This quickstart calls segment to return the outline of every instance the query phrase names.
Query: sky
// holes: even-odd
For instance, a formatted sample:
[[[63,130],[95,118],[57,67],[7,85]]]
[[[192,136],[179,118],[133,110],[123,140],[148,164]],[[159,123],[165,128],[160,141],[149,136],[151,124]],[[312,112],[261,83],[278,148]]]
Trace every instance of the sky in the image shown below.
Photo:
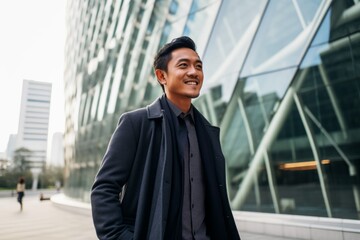
[[[9,135],[17,133],[20,111],[20,107],[23,79],[47,82],[52,82],[52,92],[50,112],[49,131],[49,140],[51,141],[53,132],[64,132],[65,125],[64,114],[64,95],[63,91],[64,85],[63,81],[64,69],[64,48],[66,31],[65,28],[65,14],[66,0],[0,0],[0,108],[0,152],[4,152],[7,146]]]

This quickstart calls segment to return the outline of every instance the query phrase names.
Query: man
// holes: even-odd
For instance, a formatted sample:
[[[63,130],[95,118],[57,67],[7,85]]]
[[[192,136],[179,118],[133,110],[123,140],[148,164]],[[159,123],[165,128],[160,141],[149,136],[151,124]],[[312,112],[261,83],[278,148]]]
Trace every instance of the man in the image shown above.
[[[192,99],[198,97],[203,81],[202,62],[196,52],[195,43],[188,37],[179,37],[165,45],[157,54],[154,61],[155,74],[164,91],[164,95],[147,107],[123,114],[113,135],[92,188],[91,198],[93,218],[98,237],[102,239],[149,239],[153,240],[196,239],[239,239],[239,237],[228,201],[225,180],[225,164],[219,141],[219,129],[210,125],[209,123],[191,103]]]

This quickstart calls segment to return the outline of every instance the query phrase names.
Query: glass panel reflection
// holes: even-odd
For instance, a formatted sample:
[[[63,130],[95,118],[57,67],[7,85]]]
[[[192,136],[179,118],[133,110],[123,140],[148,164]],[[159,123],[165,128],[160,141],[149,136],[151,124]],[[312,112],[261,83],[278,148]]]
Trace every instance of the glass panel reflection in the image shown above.
[[[208,2],[206,1],[193,1],[192,6],[190,10],[190,14],[188,15],[182,34],[180,32],[179,35],[183,35],[190,36],[196,43],[197,47],[197,51],[200,56],[202,56],[204,52],[205,46],[209,37],[208,37],[210,33],[218,10],[221,2],[220,1],[216,1],[210,4],[204,8],[199,8],[198,4],[202,2]],[[206,22],[209,24],[204,24]]]
[[[360,32],[357,33],[350,36],[350,43],[353,56],[353,64],[355,71],[355,75],[358,77],[360,77],[360,40]]]
[[[278,211],[274,205],[278,204],[280,213],[354,219],[359,219],[360,205],[360,151],[358,147],[360,143],[360,78],[359,70],[360,48],[360,34],[350,31],[350,26],[355,26],[357,18],[346,17],[358,4],[342,1],[334,1],[325,17],[292,82],[291,89],[298,93],[293,96],[288,94],[283,98],[289,82],[282,83],[273,81],[274,77],[259,79],[267,69],[263,68],[257,75],[242,79],[238,84],[229,103],[221,127],[226,130],[222,138],[225,154],[228,159],[230,195],[233,204],[238,209],[257,211]],[[273,113],[267,112],[271,108],[262,107],[262,98],[271,94],[278,95],[278,104],[273,104]],[[259,183],[264,183],[270,186],[273,204],[263,201],[262,196],[270,197],[266,189]],[[284,121],[279,121],[279,125],[273,124],[273,114],[281,109]],[[271,182],[263,169],[273,169],[275,182]],[[262,155],[269,158],[271,166],[264,166],[264,160],[257,157]],[[340,19],[348,19],[345,27],[338,27]],[[255,40],[250,55],[260,49]],[[267,145],[261,147],[262,141],[273,139]],[[270,127],[280,127],[280,132],[269,130]],[[272,55],[269,51],[258,56]],[[278,61],[275,66],[281,66],[282,61]],[[234,102],[241,103],[234,108]],[[257,159],[263,160],[252,164]],[[266,120],[269,124],[269,128],[266,127]],[[301,101],[294,102],[297,97]],[[257,170],[253,172],[253,164]],[[250,171],[254,176],[247,175]],[[250,190],[239,191],[246,188]],[[232,132],[237,130],[237,135]],[[243,194],[239,198],[239,192]]]
[[[294,82],[299,78],[304,79],[299,89],[299,95],[309,126],[312,131],[312,137],[305,133],[303,120],[298,116],[298,109],[293,108],[276,140],[271,147],[271,151],[273,162],[278,164],[277,183],[280,198],[291,193],[293,188],[285,189],[290,182],[297,190],[313,197],[305,199],[294,192],[291,198],[293,207],[291,211],[285,211],[282,207],[282,212],[306,215],[328,216],[324,207],[325,199],[329,200],[331,217],[359,219],[360,201],[359,189],[360,183],[358,172],[360,168],[360,150],[356,146],[360,145],[360,122],[358,117],[360,113],[360,80],[358,72],[355,67],[358,63],[358,53],[352,49],[359,49],[360,43],[358,33],[327,42],[328,37],[339,33],[338,29],[329,26],[330,19],[336,18],[334,8],[339,3],[334,3],[324,20],[311,46],[306,55]],[[314,159],[314,151],[318,153],[321,164],[322,174],[318,172]],[[325,183],[326,197],[319,187],[320,176]],[[314,138],[314,146],[310,146],[308,138]],[[292,163],[286,165],[285,162]]]
[[[331,15],[331,30],[330,41],[337,39],[356,32],[360,30],[360,1],[354,1],[334,0],[331,9],[333,11]]]
[[[286,90],[296,70],[296,68],[282,71],[240,79],[237,84],[231,102],[228,104],[221,127],[223,133],[222,140],[222,144],[227,165],[229,169],[228,174],[228,178],[231,185],[230,196],[232,196],[237,192],[238,187],[247,171],[249,164],[257,149],[257,148],[267,129],[274,113]]]
[[[275,170],[276,182],[279,196],[280,208],[281,213],[306,215],[327,216],[327,214],[321,189],[316,164],[309,140],[304,128],[304,124],[301,119],[295,104],[293,104],[281,130],[276,139],[270,147],[269,153],[271,157]]]
[[[226,91],[222,94],[228,98],[232,92],[248,49],[254,34],[258,26],[262,13],[267,1],[265,0],[258,1],[246,0],[232,0],[228,1],[223,1],[209,42],[203,59],[204,63],[204,73],[207,79],[203,89],[205,89],[216,84],[217,85],[222,84]],[[241,16],[241,21],[239,21],[239,16]]]
[[[267,174],[265,164],[263,164],[259,167],[260,169],[258,175],[254,177],[254,185],[247,198],[244,205],[243,210],[248,211],[264,212],[269,213],[273,213],[275,212],[274,208],[269,187],[269,183]]]
[[[316,17],[316,13],[322,6],[322,1],[317,0],[315,1],[270,1],[267,8],[249,55],[245,63],[241,76],[243,77],[255,74],[293,66],[299,63],[303,50],[308,39],[315,22]]]

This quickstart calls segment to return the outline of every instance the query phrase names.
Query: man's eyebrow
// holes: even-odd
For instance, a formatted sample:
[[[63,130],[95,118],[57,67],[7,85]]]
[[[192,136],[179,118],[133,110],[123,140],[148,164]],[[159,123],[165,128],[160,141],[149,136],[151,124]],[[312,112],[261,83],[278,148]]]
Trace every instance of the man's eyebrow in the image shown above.
[[[177,60],[177,63],[184,61],[188,62],[192,61],[188,58],[181,58]],[[200,64],[204,63],[199,59],[195,60],[196,63],[202,63]]]

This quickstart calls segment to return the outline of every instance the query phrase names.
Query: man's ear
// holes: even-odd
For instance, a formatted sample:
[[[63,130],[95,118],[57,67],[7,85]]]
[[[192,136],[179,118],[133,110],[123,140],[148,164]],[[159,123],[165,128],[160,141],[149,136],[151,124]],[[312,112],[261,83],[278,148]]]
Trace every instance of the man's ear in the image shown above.
[[[166,72],[160,69],[156,69],[155,72],[155,74],[159,83],[162,85],[166,85]]]

